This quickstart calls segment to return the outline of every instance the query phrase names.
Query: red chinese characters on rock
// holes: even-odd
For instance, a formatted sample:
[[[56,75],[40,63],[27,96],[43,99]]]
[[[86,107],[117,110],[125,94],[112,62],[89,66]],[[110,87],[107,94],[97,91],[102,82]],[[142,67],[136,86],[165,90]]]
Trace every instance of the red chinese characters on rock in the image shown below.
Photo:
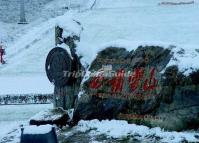
[[[144,75],[145,71],[144,68],[136,68],[134,72],[130,75],[128,79],[130,86],[131,90],[134,91],[138,88],[141,81],[142,80],[144,80],[143,90],[145,91],[150,90],[154,90],[158,83],[158,82],[155,78],[155,68],[151,68],[150,72],[150,76],[148,80],[147,78],[145,79]]]
[[[117,71],[115,78],[114,76],[113,79],[112,78],[109,82],[111,85],[111,91],[114,93],[122,92],[124,81],[124,77],[125,73],[124,69],[120,69],[122,70]]]
[[[144,91],[150,90],[154,90],[158,83],[158,81],[156,80],[154,76],[155,76],[155,68],[152,68],[150,72],[150,78],[145,80],[143,88]]]
[[[133,73],[129,76],[128,80],[131,90],[134,91],[137,89],[140,82],[143,77],[144,73],[144,69],[142,68],[136,68],[134,72],[131,72]]]
[[[103,74],[102,76],[101,74],[93,78],[91,82],[90,83],[89,87],[93,89],[97,89],[101,87],[102,85],[102,83],[105,78],[104,79]]]
[[[155,78],[155,68],[151,68],[150,71],[149,77],[146,77],[145,72],[146,74],[146,70],[143,68],[137,68],[132,72],[128,78],[128,83],[131,90],[133,93],[136,89],[140,89],[141,88],[144,92],[153,90],[157,87],[158,83],[158,82]],[[125,70],[123,69],[119,69],[116,74],[112,79],[108,80],[106,80],[109,85],[110,83],[111,87],[111,92],[114,93],[120,93],[122,92],[125,78]],[[89,87],[92,89],[99,89],[102,85],[102,84],[105,79],[106,78],[102,75],[97,75],[99,76],[94,77],[89,84]],[[142,81],[144,81],[143,84],[142,83]],[[140,87],[141,84],[142,86]]]
[[[118,71],[117,70],[116,76],[115,76],[110,80],[106,81],[111,85],[111,90],[114,94],[115,93],[117,92],[117,93],[122,91],[124,80],[125,71],[122,69]],[[105,79],[106,78],[102,75],[104,74],[99,74],[99,75],[93,78],[90,83],[89,86],[92,89],[99,89],[102,85],[102,84]]]

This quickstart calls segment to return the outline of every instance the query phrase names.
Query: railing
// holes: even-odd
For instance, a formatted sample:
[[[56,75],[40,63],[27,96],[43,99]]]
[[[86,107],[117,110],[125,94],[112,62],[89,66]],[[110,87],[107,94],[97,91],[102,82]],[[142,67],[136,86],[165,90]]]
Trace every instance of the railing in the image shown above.
[[[0,105],[15,105],[30,104],[49,104],[53,102],[53,94],[23,94],[19,95],[0,95]]]

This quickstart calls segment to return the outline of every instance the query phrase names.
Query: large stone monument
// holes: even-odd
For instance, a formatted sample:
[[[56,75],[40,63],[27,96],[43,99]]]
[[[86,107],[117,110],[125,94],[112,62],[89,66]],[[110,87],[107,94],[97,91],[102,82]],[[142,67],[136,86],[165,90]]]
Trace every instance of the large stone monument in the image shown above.
[[[83,91],[80,91],[83,93],[75,106],[73,121],[74,124],[80,120],[101,119],[120,119],[129,121],[131,123],[143,124],[152,127],[160,126],[161,127],[170,130],[182,130],[190,128],[197,128],[199,124],[199,83],[197,79],[198,75],[198,72],[193,72],[190,76],[186,76],[179,72],[177,66],[166,67],[172,57],[171,49],[155,46],[146,46],[144,47],[140,46],[134,52],[133,50],[129,52],[123,48],[109,47],[99,52],[96,58],[92,63],[89,70],[91,76],[82,84]]]

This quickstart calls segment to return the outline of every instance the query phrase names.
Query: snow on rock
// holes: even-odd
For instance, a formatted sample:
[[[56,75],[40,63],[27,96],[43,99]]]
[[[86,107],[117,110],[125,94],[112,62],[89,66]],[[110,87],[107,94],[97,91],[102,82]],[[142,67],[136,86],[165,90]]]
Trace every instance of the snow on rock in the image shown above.
[[[46,134],[50,132],[52,130],[53,126],[51,125],[43,125],[37,126],[34,125],[30,126],[25,126],[24,129],[23,133],[26,134]]]
[[[74,108],[70,109],[68,109],[67,112],[69,116],[70,120],[72,120],[74,111]]]
[[[51,110],[53,109],[47,109],[49,110],[45,110],[41,111],[30,118],[30,120],[54,120],[58,119],[62,117],[64,113],[62,110],[55,109]]]
[[[64,29],[63,30],[62,36],[63,38],[67,38],[68,36],[72,36],[77,35],[75,36],[80,36],[80,34],[82,30],[82,28],[73,17],[74,17],[72,12],[70,12],[58,18],[56,22],[56,25]]]
[[[57,46],[62,48],[66,50],[67,50],[67,52],[69,55],[71,59],[73,59],[69,46],[64,43],[60,44],[57,45]]]
[[[92,50],[92,54],[88,53],[89,52],[83,51],[86,49],[81,49],[81,47],[78,47],[78,51],[77,51],[79,55],[85,55],[81,60],[82,63],[86,63],[85,62],[89,65],[90,65],[92,61],[96,58],[98,52],[99,52],[109,47],[120,48],[124,48],[128,51],[135,50],[139,47],[137,46],[160,46],[165,48],[169,48],[167,47],[171,46],[167,43],[152,41],[154,42],[146,41],[133,41],[122,39],[117,39],[117,40],[104,43],[93,48]]]
[[[91,130],[90,134],[93,135],[97,135],[104,134],[111,138],[122,138],[130,136],[136,136],[136,139],[141,140],[143,140],[148,137],[153,136],[160,137],[161,140],[160,141],[162,142],[177,143],[185,139],[186,140],[190,142],[198,142],[199,140],[193,136],[199,135],[199,133],[195,132],[178,132],[172,131],[174,132],[165,131],[159,128],[160,127],[152,128],[151,129],[145,126],[132,124],[128,124],[127,121],[111,120],[104,120],[100,121],[98,120],[84,121],[82,120],[78,123],[77,130],[84,132]]]
[[[135,50],[139,47],[137,46],[161,46],[161,47],[170,49],[172,52],[173,56],[171,60],[167,66],[177,65],[180,71],[187,75],[193,71],[199,69],[199,62],[192,62],[194,61],[198,61],[199,59],[199,52],[197,49],[197,47],[193,47],[189,49],[188,47],[185,47],[181,45],[178,46],[170,45],[167,43],[155,41],[149,42],[151,41],[132,41],[121,39],[120,38],[119,40],[108,42],[93,48],[92,52],[94,52],[92,54],[86,53],[86,56],[81,59],[81,62],[85,64],[86,62],[89,66],[96,57],[98,52],[102,51],[103,50],[108,47],[123,48],[127,49],[128,51]],[[78,49],[79,55],[85,55],[85,51],[82,50],[80,46]]]
[[[167,68],[168,66],[177,65],[180,71],[184,73],[185,75],[189,75],[190,72],[191,74],[191,72],[196,70],[199,69],[199,62],[197,62],[199,59],[199,52],[197,50],[198,47],[186,48],[180,48],[184,46],[181,46],[175,47],[175,45],[172,49],[173,55],[173,57],[169,64],[168,63]]]

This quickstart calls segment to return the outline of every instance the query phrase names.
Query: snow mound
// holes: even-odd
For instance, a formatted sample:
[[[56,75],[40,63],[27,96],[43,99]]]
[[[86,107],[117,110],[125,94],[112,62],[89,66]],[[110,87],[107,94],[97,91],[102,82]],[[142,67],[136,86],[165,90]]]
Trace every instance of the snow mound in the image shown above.
[[[190,132],[170,132],[162,130],[158,127],[154,128],[151,128],[151,129],[145,126],[138,125],[132,124],[128,124],[127,121],[111,120],[112,121],[107,120],[103,120],[101,121],[97,120],[85,121],[81,120],[78,124],[77,129],[82,132],[85,132],[91,130],[90,134],[93,135],[97,135],[104,134],[111,138],[116,138],[114,139],[120,138],[124,138],[130,136],[132,136],[139,140],[143,140],[147,138],[154,137],[159,137],[161,142],[177,143],[181,141],[186,140],[190,142],[198,142],[199,140],[194,136],[199,135],[199,133],[194,132],[188,133]]]
[[[23,133],[26,134],[46,134],[50,132],[52,130],[53,126],[51,125],[45,125],[37,126],[34,125],[30,126],[25,126],[24,129]]]
[[[64,113],[59,111],[60,110],[57,110],[53,109],[55,110],[48,109],[50,110],[45,110],[41,111],[30,118],[30,120],[54,120],[58,119],[63,116]]]
[[[87,56],[83,57],[81,60],[82,63],[88,63],[89,66],[96,57],[98,52],[105,49],[105,48],[110,47],[120,48],[124,48],[129,51],[134,50],[135,50],[139,47],[137,46],[161,46],[161,47],[170,49],[173,56],[167,67],[170,66],[174,65],[178,66],[179,70],[185,74],[186,75],[187,75],[193,71],[199,69],[199,62],[192,62],[195,61],[199,61],[199,49],[196,48],[198,47],[193,47],[191,48],[180,45],[178,46],[170,45],[167,43],[155,41],[131,41],[122,39],[118,39],[120,40],[117,40],[105,43],[94,48],[93,49],[93,53],[91,54],[90,55],[87,51]],[[79,46],[78,53],[80,55],[85,55],[85,51],[83,51]]]
[[[56,21],[56,26],[58,26],[64,29],[63,30],[62,36],[65,38],[69,37],[67,36],[72,36],[77,35],[75,36],[80,36],[80,34],[82,30],[82,28],[73,17],[74,17],[72,12],[68,12],[67,14],[62,17],[59,17]]]

